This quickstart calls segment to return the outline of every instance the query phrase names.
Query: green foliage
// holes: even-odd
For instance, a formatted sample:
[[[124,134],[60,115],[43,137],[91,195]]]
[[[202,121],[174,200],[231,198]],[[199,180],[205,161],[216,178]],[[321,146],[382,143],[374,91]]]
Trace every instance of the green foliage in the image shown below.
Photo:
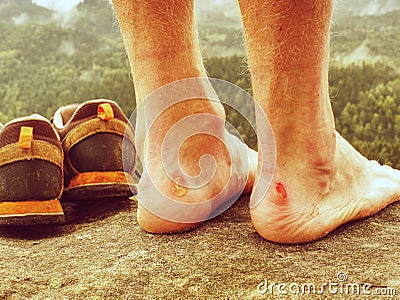
[[[5,21],[13,21],[19,18],[23,21],[30,20],[28,21],[43,22],[47,22],[51,19],[53,12],[45,8],[33,4],[31,0],[0,0],[0,20]],[[21,6],[23,9],[22,11]]]
[[[114,45],[112,51],[99,47],[99,45],[105,46],[95,37],[52,25],[35,25],[13,26],[0,23],[0,37],[3,41],[0,45],[0,91],[1,107],[0,122],[4,122],[20,116],[37,112],[51,118],[58,106],[95,98],[106,98],[117,99],[128,114],[134,107],[134,95],[132,83],[129,74],[127,59],[124,55],[122,44]],[[74,46],[74,54],[66,55],[61,49],[65,41],[71,41]]]
[[[332,90],[335,96],[333,99],[333,108],[336,119],[336,128],[348,141],[362,153],[371,159],[375,159],[383,163],[398,167],[400,167],[400,77],[393,68],[381,63],[372,65],[370,64],[364,64],[360,66],[352,65],[345,67],[331,67],[331,80]]]
[[[395,10],[384,15],[374,16],[339,16],[335,18],[332,30],[332,45],[331,49],[332,57],[340,61],[346,61],[346,58],[358,62],[364,59],[372,61],[376,61],[383,60],[392,62],[399,67],[400,61],[398,54],[400,47],[399,29],[400,27],[400,10]],[[357,53],[357,49],[361,46],[365,47],[361,53]]]

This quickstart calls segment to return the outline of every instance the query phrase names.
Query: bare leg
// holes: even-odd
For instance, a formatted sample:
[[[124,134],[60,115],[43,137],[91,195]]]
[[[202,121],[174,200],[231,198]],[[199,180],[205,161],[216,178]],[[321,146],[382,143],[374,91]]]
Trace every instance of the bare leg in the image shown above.
[[[249,170],[238,166],[237,162],[243,154],[247,155],[247,148],[238,144],[228,151],[226,145],[232,145],[233,138],[224,130],[225,113],[221,103],[207,100],[210,89],[200,83],[194,87],[204,94],[204,99],[194,99],[176,104],[162,113],[150,129],[149,124],[150,115],[159,109],[159,105],[152,102],[146,106],[143,114],[138,116],[139,127],[136,134],[141,138],[147,134],[145,159],[144,163],[146,170],[139,183],[139,197],[138,221],[145,230],[160,233],[186,230],[194,226],[199,222],[187,222],[175,221],[150,211],[143,203],[150,200],[166,211],[170,208],[165,198],[184,203],[196,203],[203,202],[219,194],[229,180],[231,165],[235,165],[236,170],[233,176],[245,183]],[[113,5],[120,25],[131,66],[138,104],[147,101],[146,97],[159,88],[174,81],[192,77],[206,77],[199,48],[193,13],[193,0],[128,0],[113,0]],[[200,172],[199,159],[206,154],[212,155],[217,163],[217,169],[215,175],[207,185],[196,189],[186,189],[182,187],[183,183],[176,179],[183,178],[178,170],[172,179],[165,175],[161,153],[163,141],[169,129],[179,121],[186,117],[201,113],[219,117],[221,121],[211,120],[207,127],[213,128],[217,138],[202,134],[196,135],[187,140],[179,151],[179,161],[185,173],[194,177]],[[195,219],[206,218],[218,205],[238,191],[232,190],[217,201],[199,209],[186,209],[182,211],[170,211],[168,215],[187,216],[193,215]],[[255,155],[254,171],[247,183],[246,190],[250,190],[253,184],[256,165]],[[175,132],[177,140],[179,139],[179,132]],[[191,124],[200,126],[205,124]],[[152,179],[148,176],[152,172]],[[177,161],[178,157],[172,157]]]
[[[294,1],[272,0],[239,0],[245,29],[249,61],[255,98],[265,111],[273,128],[277,145],[277,164],[273,182],[264,199],[251,212],[252,222],[258,232],[266,239],[284,243],[300,243],[317,239],[327,234],[343,223],[373,214],[390,204],[400,199],[400,172],[367,160],[335,132],[333,117],[328,92],[329,30],[332,5],[331,0],[304,0]]]

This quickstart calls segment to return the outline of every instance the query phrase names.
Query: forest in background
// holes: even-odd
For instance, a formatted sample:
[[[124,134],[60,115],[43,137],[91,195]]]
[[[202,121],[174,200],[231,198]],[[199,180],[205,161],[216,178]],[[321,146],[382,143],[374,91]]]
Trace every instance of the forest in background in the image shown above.
[[[135,103],[134,92],[127,58],[109,6],[102,0],[87,0],[79,5],[75,14],[54,22],[54,13],[48,10],[29,5],[30,1],[10,1],[0,0],[0,122],[6,122],[17,117],[38,113],[50,118],[59,106],[97,98],[107,98],[116,100],[128,116],[133,112]],[[333,29],[332,50],[332,60],[329,79],[331,88],[330,93],[338,131],[367,157],[400,168],[400,60],[397,54],[400,48],[400,11],[392,11],[382,16],[349,16],[336,18]],[[251,83],[242,49],[243,41],[240,31],[229,16],[222,15],[218,12],[209,11],[198,16],[206,67],[210,76],[231,82],[251,93]],[[256,148],[256,137],[249,124],[235,111],[226,106],[228,121],[235,125],[249,145]],[[244,109],[251,115],[253,107],[250,102]],[[227,91],[227,97],[236,98]],[[23,15],[20,10],[26,5]]]

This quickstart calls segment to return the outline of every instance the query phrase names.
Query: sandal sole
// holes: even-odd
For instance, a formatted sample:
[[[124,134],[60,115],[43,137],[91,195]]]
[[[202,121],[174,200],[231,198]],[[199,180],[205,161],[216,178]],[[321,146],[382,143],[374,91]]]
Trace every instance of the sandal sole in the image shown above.
[[[65,221],[64,213],[60,202],[57,198],[53,200],[20,201],[10,201],[0,202],[0,226],[7,225],[13,226],[18,225],[31,225],[54,224],[59,224]]]
[[[69,186],[64,190],[63,199],[76,200],[80,201],[101,199],[108,198],[114,198],[131,197],[137,194],[137,190],[133,180],[132,176],[124,172],[89,172],[85,173],[82,173],[74,177],[70,182]]]

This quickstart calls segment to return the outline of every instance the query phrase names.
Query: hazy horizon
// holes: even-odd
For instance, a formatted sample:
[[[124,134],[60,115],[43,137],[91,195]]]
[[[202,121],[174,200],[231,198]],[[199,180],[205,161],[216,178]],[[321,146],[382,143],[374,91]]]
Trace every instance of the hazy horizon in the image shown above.
[[[367,1],[363,0],[352,0],[351,2],[342,0],[334,0],[334,13],[339,15],[345,12],[355,15],[365,16],[372,15],[381,15],[395,9],[400,9],[400,0],[371,0]],[[198,13],[205,11],[223,8],[224,12],[230,16],[239,16],[240,14],[239,8],[236,0],[195,0],[195,12]],[[56,11],[66,13],[72,10],[80,3],[85,0],[71,0],[67,1],[47,0],[32,0],[32,3]]]

